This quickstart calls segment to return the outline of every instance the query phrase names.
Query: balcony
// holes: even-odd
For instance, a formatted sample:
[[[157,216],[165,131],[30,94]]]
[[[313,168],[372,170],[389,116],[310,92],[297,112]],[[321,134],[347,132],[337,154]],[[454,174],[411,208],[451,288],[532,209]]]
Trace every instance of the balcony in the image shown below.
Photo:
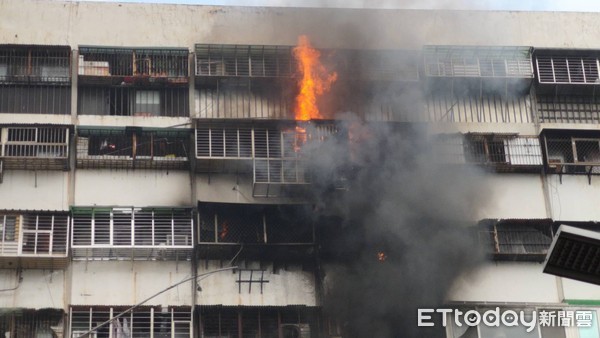
[[[483,89],[493,90],[498,84],[511,85],[522,91],[528,90],[534,76],[532,62],[532,47],[506,47],[482,46],[478,47],[470,46],[425,46],[423,51],[425,76],[435,80],[434,84],[444,79],[449,80],[450,83],[460,82],[469,85],[476,85]]]
[[[305,125],[297,125],[293,123],[256,123],[252,124],[236,123],[214,123],[208,124],[197,123],[196,134],[196,172],[215,173],[251,173],[253,180],[253,196],[258,197],[277,197],[302,195],[306,188],[311,182],[311,177],[307,162],[308,156],[304,148],[305,144],[316,142],[320,142],[337,133],[337,128],[329,123],[312,122]],[[314,148],[313,144],[309,148]]]
[[[45,170],[69,170],[69,139],[71,132],[71,127],[67,126],[53,125],[44,126],[40,125],[11,125],[7,126],[0,126],[0,162],[4,169]]]
[[[192,312],[190,307],[139,306],[130,312],[84,337],[137,337],[160,338],[170,337],[185,338],[193,337],[192,318]],[[71,306],[70,313],[70,319],[71,337],[78,337],[87,332],[97,325],[125,311],[129,307],[95,306]]]
[[[68,85],[71,81],[71,73],[70,66],[71,52],[69,46],[16,45],[0,45],[0,84],[37,84]]]
[[[80,46],[79,51],[78,68],[79,84],[122,85],[126,86],[131,85],[146,86],[181,85],[185,86],[189,79],[189,71],[188,66],[189,50],[182,48],[127,48]]]
[[[157,260],[189,259],[193,248],[193,216],[191,208],[146,208],[124,207],[73,207],[72,212],[72,229],[71,238],[73,257],[77,259],[102,260],[110,259]]]
[[[587,175],[591,184],[591,176],[600,174],[600,133],[592,130],[552,130],[548,129],[543,132],[544,149],[547,171],[553,173],[561,175],[562,181],[562,174],[577,175]]]
[[[77,168],[138,169],[151,169],[164,170],[189,168],[188,152],[190,141],[190,130],[180,129],[156,129],[135,127],[119,128],[92,128],[82,127],[77,129]]]
[[[496,220],[487,219],[480,222],[478,230],[479,240],[485,252],[491,258],[495,260],[521,260],[542,262],[545,258],[552,242],[553,230],[553,221],[550,219],[518,219]]]
[[[69,216],[67,212],[34,211],[0,211],[0,266],[4,268],[13,268],[17,267],[28,268],[64,268],[69,263],[67,244],[69,226]]]

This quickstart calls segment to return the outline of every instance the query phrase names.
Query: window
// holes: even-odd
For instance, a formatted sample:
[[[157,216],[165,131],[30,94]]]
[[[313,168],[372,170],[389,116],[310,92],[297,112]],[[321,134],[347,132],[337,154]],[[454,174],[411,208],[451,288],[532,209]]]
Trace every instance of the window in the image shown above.
[[[479,223],[479,238],[485,252],[489,254],[494,259],[501,260],[505,259],[512,260],[524,260],[543,261],[551,244],[553,233],[552,228],[553,222],[549,219],[533,219],[531,220],[484,220]]]
[[[595,131],[579,131],[575,132],[565,131],[547,131],[544,136],[547,165],[551,172],[559,173],[578,174],[600,174],[600,138]]]
[[[13,215],[0,215],[0,235],[3,242],[11,242],[16,241],[16,233],[17,229],[18,217]]]

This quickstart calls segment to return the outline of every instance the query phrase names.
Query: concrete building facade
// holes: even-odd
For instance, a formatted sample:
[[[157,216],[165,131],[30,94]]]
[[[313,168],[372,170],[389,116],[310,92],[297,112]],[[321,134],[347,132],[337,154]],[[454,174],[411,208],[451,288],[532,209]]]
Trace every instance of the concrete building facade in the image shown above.
[[[329,231],[350,231],[338,224],[328,229],[314,214],[324,206],[313,194],[310,163],[299,155],[294,106],[297,72],[292,50],[300,35],[307,35],[321,51],[326,66],[337,70],[340,77],[325,100],[329,112],[322,121],[313,121],[303,139],[324,140],[341,131],[335,113],[353,112],[361,122],[397,127],[416,126],[431,140],[436,167],[476,167],[485,202],[470,209],[469,220],[487,260],[463,272],[447,286],[444,305],[458,309],[483,311],[497,307],[503,310],[589,312],[589,326],[537,324],[530,333],[523,327],[448,326],[442,329],[446,337],[600,337],[600,290],[594,285],[542,273],[544,258],[559,224],[572,224],[593,229],[599,220],[600,106],[595,96],[600,76],[600,22],[596,13],[386,10],[226,7],[29,0],[0,0],[0,317],[0,331],[9,337],[351,337],[363,335],[327,309],[329,269],[340,260],[328,250]],[[352,175],[344,173],[326,185],[338,195],[362,193],[347,187]],[[401,331],[379,336],[404,337]],[[126,311],[156,293],[160,293],[132,310]],[[453,208],[454,198],[441,199]],[[431,187],[442,195],[444,186]]]

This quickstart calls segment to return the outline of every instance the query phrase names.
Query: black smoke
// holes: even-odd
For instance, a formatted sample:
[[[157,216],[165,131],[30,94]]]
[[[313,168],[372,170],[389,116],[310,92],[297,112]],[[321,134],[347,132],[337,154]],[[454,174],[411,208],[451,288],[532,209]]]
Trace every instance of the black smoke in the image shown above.
[[[481,173],[471,167],[440,163],[435,151],[436,144],[421,125],[411,124],[368,122],[348,113],[336,122],[337,133],[328,138],[315,141],[304,146],[310,158],[319,227],[321,266],[323,273],[324,303],[325,315],[337,320],[345,337],[445,337],[444,331],[438,326],[432,330],[417,326],[417,309],[443,307],[448,291],[457,276],[477,266],[482,258],[469,227],[475,223],[477,211],[485,202],[485,190]]]

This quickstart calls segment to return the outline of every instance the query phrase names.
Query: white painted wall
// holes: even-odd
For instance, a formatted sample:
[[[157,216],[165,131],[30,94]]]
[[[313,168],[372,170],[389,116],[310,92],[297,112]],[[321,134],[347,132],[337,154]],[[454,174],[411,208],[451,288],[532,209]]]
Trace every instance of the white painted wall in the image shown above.
[[[505,219],[512,218],[548,218],[546,210],[543,192],[541,175],[535,174],[511,174],[490,174],[485,177],[485,188],[489,197],[486,204],[479,212],[479,218],[501,218]]]
[[[3,181],[0,185],[0,209],[7,209],[48,210],[68,210],[69,205],[68,196],[68,173],[60,171],[51,171],[47,170],[39,171],[11,170],[5,170]]]
[[[40,309],[43,308],[65,308],[64,288],[65,286],[65,270],[22,270],[22,282],[20,284],[16,269],[0,269],[0,308],[12,308],[16,307]],[[17,290],[7,291],[4,290],[13,288],[18,285]]]
[[[543,264],[528,262],[499,262],[497,263],[488,263],[482,266],[475,271],[464,275],[457,279],[448,297],[449,302],[480,302],[557,303],[562,301],[559,296],[556,277],[542,272]]]
[[[565,300],[593,300],[600,301],[600,286],[595,284],[587,283],[565,278],[561,278],[562,282],[562,287]]]
[[[562,175],[562,184],[558,175],[549,175],[547,179],[548,181],[548,191],[552,212],[552,218],[556,220],[575,221],[596,221],[600,219],[600,180],[598,176],[592,176],[591,184],[588,183],[588,177],[584,175]]]
[[[75,196],[74,206],[90,206],[94,205],[103,206],[134,206],[138,207],[149,206],[192,206],[196,204],[191,199],[191,193],[190,176],[188,171],[166,170],[113,170],[107,169],[103,170],[81,169],[76,171]]]
[[[72,273],[71,304],[78,305],[95,305],[99,304],[112,305],[133,305],[170,286],[191,276],[191,263],[186,261],[180,262],[166,261],[73,261],[71,265]],[[145,304],[151,305],[191,305],[191,283],[185,283],[160,295]]]
[[[276,273],[272,272],[272,266],[267,266],[263,277],[270,282],[263,285],[263,293],[260,294],[260,284],[254,283],[250,293],[247,283],[242,284],[241,292],[239,292],[237,280],[238,274],[227,271],[217,273],[200,280],[202,291],[197,293],[197,305],[222,305],[235,306],[239,305],[250,306],[275,306],[298,305],[316,306],[315,279],[313,273],[304,271],[298,266],[290,265],[287,270],[281,269]],[[198,269],[198,274],[200,274],[217,269],[221,267],[218,261],[208,261],[208,266],[201,262]]]

